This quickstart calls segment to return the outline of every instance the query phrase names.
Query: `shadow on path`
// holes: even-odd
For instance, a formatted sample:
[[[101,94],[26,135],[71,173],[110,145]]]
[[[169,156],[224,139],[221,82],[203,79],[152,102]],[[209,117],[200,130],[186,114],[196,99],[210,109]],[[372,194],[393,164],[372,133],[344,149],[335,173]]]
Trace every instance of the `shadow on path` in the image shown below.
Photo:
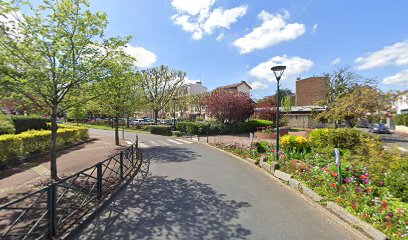
[[[225,199],[225,195],[218,193],[208,185],[197,181],[178,178],[173,180],[163,176],[152,176],[148,174],[148,162],[143,168],[142,174],[137,177],[133,181],[81,234],[77,239],[231,239],[245,239],[251,234],[250,230],[234,222],[238,220],[240,209],[250,207],[249,203]]]
[[[202,156],[187,148],[179,147],[178,147],[177,147],[155,146],[157,147],[152,147],[144,150],[144,151],[149,157],[151,162],[154,163],[168,163],[173,162],[178,163],[196,160],[197,158]]]

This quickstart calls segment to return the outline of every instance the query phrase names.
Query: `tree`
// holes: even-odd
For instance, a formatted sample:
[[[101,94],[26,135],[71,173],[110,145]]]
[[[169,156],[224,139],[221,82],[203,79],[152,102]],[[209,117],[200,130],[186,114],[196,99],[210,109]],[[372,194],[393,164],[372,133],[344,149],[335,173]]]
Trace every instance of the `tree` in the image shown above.
[[[257,102],[255,111],[254,116],[259,119],[268,120],[275,122],[276,120],[276,115],[277,111],[276,106],[277,108],[276,100],[275,96],[267,96]]]
[[[369,86],[358,86],[350,90],[349,94],[340,95],[334,99],[333,103],[331,108],[326,111],[321,113],[321,117],[322,116],[327,119],[331,122],[336,122],[344,120],[349,127],[354,127],[357,122],[357,120],[362,119],[375,118],[386,113],[386,111],[390,109],[390,101],[388,101],[388,94],[385,94],[373,87]]]
[[[213,117],[222,123],[226,123],[239,122],[243,121],[249,118],[254,112],[255,104],[248,94],[242,92],[226,90],[221,89],[217,89],[210,93],[204,100],[206,109],[210,116]]]
[[[290,95],[285,95],[282,103],[282,108],[283,106],[284,112],[286,112],[287,113],[291,111],[293,104],[293,100],[294,96]]]
[[[341,118],[340,115],[335,115],[338,117],[328,115],[327,112],[332,111],[330,110],[339,106],[339,99],[342,99],[342,97],[350,94],[355,89],[360,86],[373,86],[374,81],[372,79],[368,79],[364,78],[352,71],[350,67],[339,67],[330,74],[324,74],[328,79],[328,93],[325,100],[318,101],[316,104],[320,106],[325,106],[326,110],[325,112],[317,113],[315,116],[316,119],[321,122],[327,122],[334,123],[336,128],[339,123],[345,119]]]
[[[23,1],[23,9],[31,14],[25,14],[17,7],[1,2],[2,15],[7,15],[10,20],[0,24],[1,34],[0,39],[0,71],[2,86],[7,86],[7,90],[21,94],[29,99],[36,105],[51,116],[51,178],[57,179],[56,147],[57,137],[57,117],[62,105],[68,108],[77,104],[72,102],[69,104],[65,103],[66,97],[75,89],[86,83],[92,83],[103,80],[108,73],[103,67],[104,61],[114,56],[115,52],[126,44],[129,39],[112,38],[106,39],[104,32],[107,25],[107,17],[105,13],[92,13],[88,10],[89,4],[87,0],[44,0],[35,6]],[[29,98],[34,95],[38,98]],[[83,103],[87,99],[81,99]]]
[[[154,121],[156,125],[159,111],[163,109],[172,99],[176,97],[179,90],[183,83],[186,76],[185,72],[168,68],[167,66],[161,65],[162,66],[151,68],[146,70],[142,70],[142,74],[141,83],[143,89],[143,93],[144,97],[149,104],[152,109],[154,113]]]
[[[140,83],[140,74],[136,73],[132,68],[133,63],[133,59],[123,56],[122,57],[106,63],[110,73],[106,80],[96,84],[95,89],[99,97],[94,100],[99,108],[101,113],[109,116],[114,119],[115,135],[115,144],[119,146],[119,119],[122,117],[127,117],[133,113],[140,105],[141,94]]]
[[[205,93],[195,94],[191,96],[190,104],[192,105],[199,114],[200,118],[203,110],[205,106],[205,98],[206,98],[208,94],[206,91]]]

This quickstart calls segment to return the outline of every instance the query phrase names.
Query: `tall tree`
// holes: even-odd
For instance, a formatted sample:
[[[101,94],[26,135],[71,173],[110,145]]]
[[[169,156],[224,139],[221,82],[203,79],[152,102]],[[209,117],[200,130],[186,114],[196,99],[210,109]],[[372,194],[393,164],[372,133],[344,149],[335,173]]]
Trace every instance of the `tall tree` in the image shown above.
[[[71,91],[86,83],[99,81],[104,79],[108,73],[103,67],[103,62],[110,58],[117,49],[125,45],[129,39],[111,38],[107,39],[104,34],[107,24],[107,17],[105,13],[96,12],[92,14],[89,10],[89,4],[87,0],[42,0],[36,6],[24,1],[21,9],[4,2],[0,2],[3,15],[7,15],[10,20],[0,24],[1,34],[0,39],[0,51],[2,56],[0,60],[1,75],[7,76],[1,79],[2,85],[6,85],[10,90],[21,94],[27,97],[31,95],[39,97],[30,101],[48,113],[51,117],[51,177],[54,179],[58,178],[57,173],[56,152],[57,130],[57,117],[64,101]],[[22,12],[23,8],[27,13]],[[14,22],[14,27],[10,27]]]
[[[123,56],[113,61],[108,61],[108,68],[110,73],[106,80],[96,84],[95,89],[97,92],[98,97],[94,100],[99,108],[101,113],[111,117],[114,121],[115,133],[115,144],[119,146],[119,119],[126,117],[134,113],[136,109],[140,106],[141,99],[142,97],[140,85],[140,74],[133,71],[132,67],[133,63],[133,59]]]
[[[259,119],[268,120],[275,122],[276,120],[277,107],[276,100],[275,96],[267,96],[262,99],[258,100],[258,101],[256,105],[254,116]]]
[[[157,125],[157,120],[160,109],[161,111],[173,98],[177,97],[178,92],[183,83],[186,76],[185,72],[168,68],[167,66],[161,65],[162,66],[151,68],[146,70],[142,70],[142,80],[141,82],[143,89],[144,96],[147,102],[148,102],[154,113],[154,121]]]

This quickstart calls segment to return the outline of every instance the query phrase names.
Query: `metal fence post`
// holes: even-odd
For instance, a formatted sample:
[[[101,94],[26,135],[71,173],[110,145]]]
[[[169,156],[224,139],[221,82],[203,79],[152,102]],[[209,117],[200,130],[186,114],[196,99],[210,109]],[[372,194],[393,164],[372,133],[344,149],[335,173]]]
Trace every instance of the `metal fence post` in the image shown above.
[[[123,165],[124,155],[123,153],[125,152],[121,151],[120,154],[120,178],[123,179]]]
[[[102,198],[102,163],[98,163],[97,166],[97,196],[98,198]]]
[[[48,235],[50,239],[54,236],[56,235],[57,228],[56,217],[56,187],[55,183],[54,183],[50,185],[47,190],[47,198],[48,218]]]

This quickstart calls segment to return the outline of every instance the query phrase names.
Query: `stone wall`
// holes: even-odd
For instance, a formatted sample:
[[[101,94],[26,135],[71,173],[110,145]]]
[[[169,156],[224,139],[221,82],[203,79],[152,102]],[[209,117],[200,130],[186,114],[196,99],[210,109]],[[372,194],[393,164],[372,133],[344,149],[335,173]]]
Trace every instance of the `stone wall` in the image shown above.
[[[287,120],[288,121],[287,125],[292,128],[319,128],[326,127],[326,125],[324,124],[319,123],[314,120],[310,114],[285,114],[284,116]]]

